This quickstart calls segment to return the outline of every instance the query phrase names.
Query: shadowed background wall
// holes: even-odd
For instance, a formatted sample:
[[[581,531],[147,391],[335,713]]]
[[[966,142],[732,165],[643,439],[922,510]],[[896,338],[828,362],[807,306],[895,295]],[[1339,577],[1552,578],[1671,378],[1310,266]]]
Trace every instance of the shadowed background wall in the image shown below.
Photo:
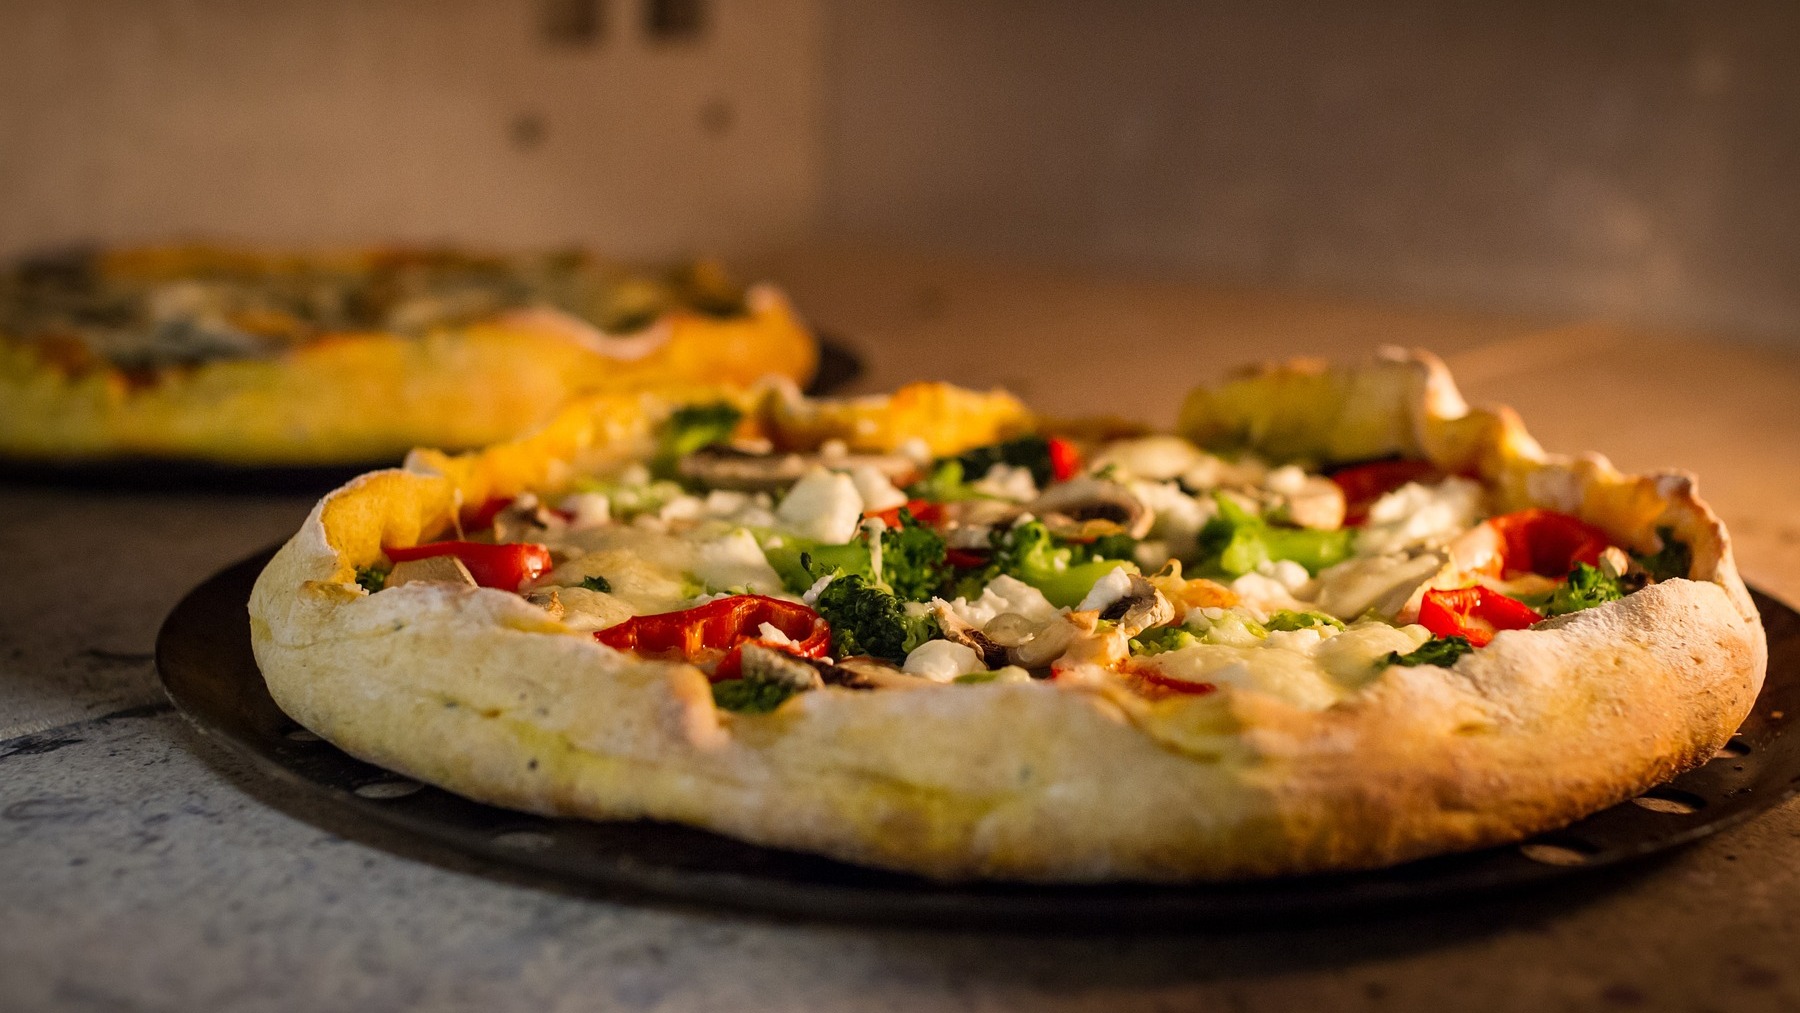
[[[1481,309],[1587,314],[1800,342],[1800,5],[1785,2],[1465,5],[1122,1],[1103,5],[1012,0],[713,0],[701,36],[674,44],[645,37],[639,0],[591,0],[600,31],[578,46],[545,35],[545,13],[571,0],[383,0],[256,4],[219,0],[20,0],[0,5],[0,253],[71,242],[219,233],[266,241],[446,238],[507,244],[586,242],[631,255],[706,248],[738,255],[820,239],[1061,261],[1113,270],[1350,292]]]

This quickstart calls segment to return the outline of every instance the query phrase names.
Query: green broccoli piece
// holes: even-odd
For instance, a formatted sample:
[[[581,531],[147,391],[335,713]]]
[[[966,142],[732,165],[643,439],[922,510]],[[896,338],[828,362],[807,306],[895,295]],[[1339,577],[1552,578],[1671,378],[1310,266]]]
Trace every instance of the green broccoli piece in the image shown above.
[[[610,583],[605,577],[596,575],[583,578],[580,587],[593,591],[605,593],[610,593],[611,589]]]
[[[907,487],[905,492],[909,499],[917,499],[940,503],[992,498],[971,488],[962,464],[955,458],[936,461],[927,477]]]
[[[1411,667],[1418,666],[1449,667],[1464,655],[1472,653],[1475,649],[1466,638],[1459,636],[1432,639],[1410,653],[1389,652],[1381,662],[1382,667],[1394,665]]]
[[[1350,556],[1354,529],[1342,529],[1331,531],[1278,527],[1247,509],[1231,496],[1221,493],[1215,495],[1219,513],[1205,525],[1199,536],[1199,558],[1203,567],[1235,577],[1255,571],[1262,564],[1277,560],[1290,560],[1300,564],[1313,574]]]
[[[1665,526],[1656,529],[1662,546],[1657,552],[1649,554],[1633,554],[1634,559],[1656,582],[1676,578],[1687,578],[1691,572],[1693,560],[1691,547],[1675,538],[1673,528]]]
[[[1135,656],[1148,656],[1181,649],[1203,642],[1191,632],[1178,626],[1163,626],[1145,630],[1129,642],[1130,653]]]
[[[1077,605],[1101,577],[1122,565],[1136,573],[1136,564],[1112,559],[1092,560],[1090,551],[1085,562],[1075,562],[1077,549],[1065,544],[1059,544],[1043,523],[1035,520],[1015,526],[997,538],[995,556],[999,571],[1009,574],[1039,589],[1053,605],[1064,607]]]
[[[372,594],[383,589],[390,570],[386,568],[377,566],[356,569],[355,579],[356,583]]]
[[[1138,541],[1125,533],[1102,535],[1087,546],[1090,555],[1104,559],[1135,560]]]
[[[858,576],[870,583],[885,587],[905,601],[928,601],[940,591],[950,575],[944,539],[932,529],[920,524],[904,509],[899,513],[900,527],[885,529],[882,534],[882,578],[876,582],[866,535],[840,545],[823,545],[806,539],[784,536],[780,545],[764,545],[765,556],[789,590],[800,592],[809,589],[821,575],[836,572]]]
[[[950,569],[946,561],[946,542],[936,531],[917,522],[908,510],[903,508],[898,512],[899,527],[886,529],[881,535],[882,557],[881,580],[903,601],[925,602],[936,595],[950,575]]]
[[[711,689],[715,705],[721,709],[740,713],[761,714],[773,711],[798,691],[795,687],[772,681],[743,679],[733,679],[712,684]]]
[[[903,662],[907,654],[932,636],[934,626],[928,617],[909,615],[900,599],[890,592],[869,582],[860,574],[839,575],[819,593],[814,607],[832,628],[834,654],[838,657],[866,654],[898,663]]]
[[[979,481],[996,464],[1027,468],[1039,488],[1047,486],[1053,480],[1053,468],[1048,441],[1043,436],[1029,435],[1003,442],[968,450],[952,458],[942,459],[939,463],[954,462],[961,466],[961,476]]]
[[[1577,563],[1564,584],[1556,588],[1538,608],[1547,617],[1564,615],[1580,611],[1622,598],[1626,592],[1618,580],[1596,567],[1585,563]]]
[[[1270,631],[1292,631],[1312,627],[1329,627],[1341,630],[1345,629],[1345,624],[1339,619],[1317,611],[1298,612],[1289,610],[1279,610],[1271,614],[1263,626]]]
[[[659,477],[668,478],[674,476],[676,463],[681,457],[708,446],[727,440],[742,419],[742,412],[731,404],[722,401],[708,404],[687,405],[675,410],[663,424],[658,434],[658,449],[651,462],[651,471]]]

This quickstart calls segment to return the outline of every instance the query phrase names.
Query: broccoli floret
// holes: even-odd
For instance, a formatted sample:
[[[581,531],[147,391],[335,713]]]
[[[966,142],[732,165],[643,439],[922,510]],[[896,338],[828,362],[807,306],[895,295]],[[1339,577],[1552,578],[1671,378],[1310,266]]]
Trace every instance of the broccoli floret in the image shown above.
[[[765,556],[789,590],[797,592],[806,590],[821,576],[835,572],[858,576],[870,584],[883,586],[905,601],[928,601],[940,591],[950,575],[944,539],[932,529],[918,523],[904,508],[899,515],[900,527],[886,528],[881,535],[882,561],[880,580],[876,581],[866,534],[840,545],[823,545],[806,539],[784,536],[779,545],[765,545]]]
[[[1411,667],[1418,666],[1449,667],[1464,655],[1472,653],[1474,648],[1466,638],[1458,636],[1432,639],[1413,651],[1403,655],[1398,652],[1389,652],[1381,662],[1383,666],[1397,665]]]
[[[1087,546],[1090,555],[1104,559],[1131,560],[1135,559],[1138,541],[1125,533],[1102,535]]]
[[[1564,584],[1556,588],[1539,608],[1546,617],[1564,615],[1580,611],[1622,598],[1625,592],[1618,580],[1596,567],[1585,563],[1577,563]]]
[[[820,592],[814,607],[832,628],[834,654],[838,657],[866,654],[898,663],[903,662],[907,654],[931,637],[934,626],[928,618],[908,614],[901,600],[885,589],[872,585],[859,574],[839,575]]]
[[[795,687],[774,681],[743,679],[735,679],[712,684],[712,693],[715,705],[720,709],[742,713],[762,714],[773,711],[798,691]]]
[[[1292,560],[1314,573],[1349,557],[1354,530],[1350,529],[1327,531],[1274,526],[1241,505],[1235,498],[1222,493],[1215,495],[1219,513],[1205,525],[1199,536],[1199,557],[1202,567],[1236,577],[1255,571],[1262,564],[1277,560]]]
[[[1130,654],[1137,656],[1148,656],[1181,649],[1201,643],[1200,639],[1187,630],[1177,626],[1163,626],[1145,630],[1129,642]]]
[[[1099,579],[1121,565],[1135,572],[1135,564],[1114,559],[1092,560],[1092,552],[1083,557],[1087,562],[1075,562],[1078,553],[1074,547],[1059,544],[1042,522],[1030,521],[1012,528],[997,539],[995,557],[998,570],[1013,576],[1039,589],[1054,606],[1063,607],[1077,605]]]
[[[992,498],[971,488],[962,464],[955,458],[936,461],[926,478],[907,487],[905,491],[909,499],[917,499],[940,503]]]
[[[961,466],[961,477],[979,480],[996,464],[1027,468],[1040,489],[1052,482],[1054,470],[1048,441],[1043,436],[1029,435],[991,445],[974,448],[939,463],[954,462]]]
[[[886,529],[881,535],[882,559],[880,578],[901,600],[922,602],[930,600],[942,587],[949,575],[945,540],[933,529],[919,524],[906,509],[901,509],[898,515],[899,527]]]
[[[1665,526],[1656,529],[1662,546],[1657,552],[1650,554],[1633,554],[1633,558],[1656,581],[1688,577],[1692,568],[1692,552],[1691,547],[1675,538],[1673,528]]]
[[[386,568],[375,566],[356,569],[355,582],[370,593],[378,592],[384,588],[386,579],[390,571]]]
[[[1345,624],[1340,620],[1324,613],[1313,611],[1298,612],[1289,610],[1278,610],[1270,615],[1263,625],[1268,631],[1292,631],[1312,627],[1329,627],[1341,630],[1345,629]]]
[[[581,581],[580,586],[588,590],[610,594],[611,588],[609,581],[603,576],[587,576]]]
[[[664,423],[658,434],[658,450],[651,463],[651,470],[661,478],[674,475],[676,462],[685,455],[728,439],[742,419],[742,412],[733,405],[723,401],[707,404],[687,405],[675,410]]]

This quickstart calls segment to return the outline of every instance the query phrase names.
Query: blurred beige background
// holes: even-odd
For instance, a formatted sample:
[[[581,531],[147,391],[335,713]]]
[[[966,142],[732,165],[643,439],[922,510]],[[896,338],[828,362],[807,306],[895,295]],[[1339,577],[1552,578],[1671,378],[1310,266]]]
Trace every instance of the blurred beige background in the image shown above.
[[[644,28],[656,0],[317,0],[277,5],[218,0],[12,0],[0,6],[0,253],[80,241],[222,234],[263,241],[458,240],[513,245],[578,241],[637,256],[706,248],[742,257],[821,241],[1055,262],[1128,274],[1223,280],[1508,312],[1597,315],[1642,324],[1800,342],[1800,4],[1781,1],[1704,3],[1441,5],[1416,0],[1365,7],[1278,0],[1253,5],[1136,0],[1101,5],[1010,0],[710,0],[697,35],[658,39]],[[571,39],[570,17],[594,29]]]

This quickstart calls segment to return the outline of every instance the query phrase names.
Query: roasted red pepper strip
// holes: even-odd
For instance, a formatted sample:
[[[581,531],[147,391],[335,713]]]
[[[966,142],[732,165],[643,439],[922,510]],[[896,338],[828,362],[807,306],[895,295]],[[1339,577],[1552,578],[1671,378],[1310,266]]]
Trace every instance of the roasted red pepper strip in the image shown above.
[[[945,554],[945,561],[951,566],[957,569],[976,569],[986,566],[991,558],[991,553],[979,550],[956,548],[947,548]]]
[[[825,658],[831,643],[831,628],[813,609],[801,604],[758,595],[736,595],[682,611],[636,617],[593,634],[601,644],[650,656],[676,657],[703,666],[717,660],[709,676],[714,683],[741,677],[741,648],[748,642],[807,658]],[[786,643],[769,642],[758,637],[761,624],[770,623],[792,642]]]
[[[1498,532],[1504,544],[1502,568],[1506,573],[1527,571],[1555,578],[1566,577],[1578,562],[1596,566],[1602,552],[1612,543],[1604,531],[1573,516],[1539,508],[1534,508],[1493,518],[1486,522]]]
[[[465,507],[461,517],[461,522],[464,530],[475,532],[484,530],[491,526],[498,514],[515,501],[509,497],[490,497],[474,508]]]
[[[1213,683],[1187,680],[1169,676],[1148,668],[1131,669],[1131,674],[1146,684],[1172,693],[1190,695],[1204,695],[1217,691],[1217,686]]]
[[[463,563],[480,586],[516,592],[525,582],[534,580],[550,569],[552,560],[548,547],[537,543],[514,543],[492,544],[463,541],[443,541],[408,547],[388,547],[384,551],[396,563],[444,555],[454,556]]]
[[[1079,450],[1072,442],[1058,437],[1050,437],[1047,442],[1053,481],[1068,481],[1081,471],[1082,462]]]
[[[1541,614],[1522,603],[1482,585],[1463,588],[1429,590],[1422,598],[1418,621],[1437,637],[1463,636],[1476,647],[1487,645],[1499,631],[1526,628],[1542,620]]]
[[[1333,472],[1329,477],[1343,492],[1346,501],[1345,526],[1357,526],[1366,522],[1370,508],[1383,496],[1411,482],[1437,482],[1447,476],[1431,462],[1419,460],[1388,460],[1350,466]]]
[[[890,528],[897,528],[901,526],[899,516],[901,510],[907,510],[916,522],[925,526],[934,526],[943,519],[944,510],[941,504],[919,499],[912,499],[902,506],[893,507],[886,510],[867,513],[863,516],[870,518],[879,518]]]

